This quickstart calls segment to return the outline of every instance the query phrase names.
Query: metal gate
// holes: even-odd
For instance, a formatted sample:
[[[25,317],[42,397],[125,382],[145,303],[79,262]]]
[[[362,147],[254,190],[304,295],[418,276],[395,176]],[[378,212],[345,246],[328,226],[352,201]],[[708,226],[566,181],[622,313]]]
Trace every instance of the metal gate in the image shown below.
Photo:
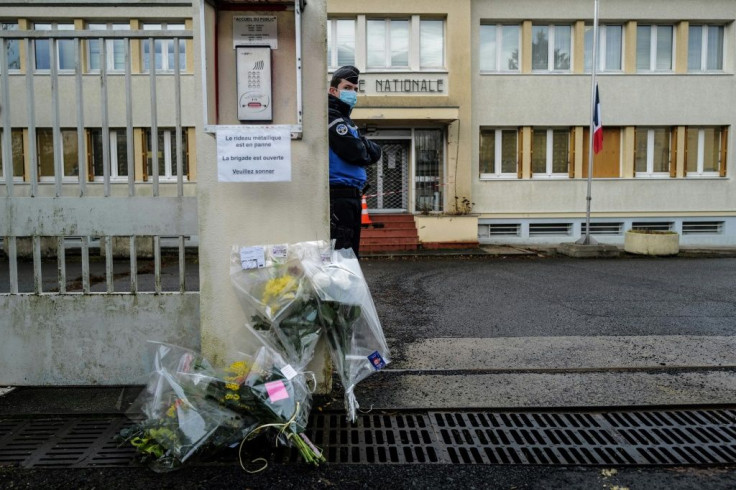
[[[385,140],[378,139],[372,140],[382,147],[382,157],[376,165],[367,166],[367,180],[370,186],[367,192],[367,204],[371,212],[406,212],[408,208],[408,184],[409,160],[411,144],[411,140]]]
[[[192,31],[183,23],[134,28],[137,22],[126,19],[131,29],[117,30],[110,24],[80,29],[72,25],[36,24],[29,30],[0,30],[0,77],[2,168],[0,179],[0,234],[3,252],[0,257],[0,385],[95,384],[126,384],[140,382],[147,369],[146,340],[156,339],[194,348],[199,346],[199,294],[187,285],[185,246],[198,231],[196,193],[193,181],[196,176],[194,128],[199,105],[180,102],[197,100],[192,62]],[[179,280],[162,281],[168,259],[170,275]]]

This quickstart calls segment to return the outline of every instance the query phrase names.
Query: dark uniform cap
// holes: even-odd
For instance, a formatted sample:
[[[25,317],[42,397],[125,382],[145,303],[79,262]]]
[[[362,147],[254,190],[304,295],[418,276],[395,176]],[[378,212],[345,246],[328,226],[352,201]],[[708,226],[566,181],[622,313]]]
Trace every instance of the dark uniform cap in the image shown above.
[[[357,85],[360,73],[358,69],[355,66],[348,65],[338,68],[333,74],[333,80],[340,80],[344,79],[353,84]]]

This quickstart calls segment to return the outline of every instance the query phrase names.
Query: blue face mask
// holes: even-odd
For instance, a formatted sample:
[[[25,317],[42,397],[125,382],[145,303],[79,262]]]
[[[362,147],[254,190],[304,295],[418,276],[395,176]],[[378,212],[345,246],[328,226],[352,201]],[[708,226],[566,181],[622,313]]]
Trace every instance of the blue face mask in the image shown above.
[[[357,94],[355,91],[345,90],[340,90],[339,95],[339,99],[351,107],[354,107],[357,101]]]

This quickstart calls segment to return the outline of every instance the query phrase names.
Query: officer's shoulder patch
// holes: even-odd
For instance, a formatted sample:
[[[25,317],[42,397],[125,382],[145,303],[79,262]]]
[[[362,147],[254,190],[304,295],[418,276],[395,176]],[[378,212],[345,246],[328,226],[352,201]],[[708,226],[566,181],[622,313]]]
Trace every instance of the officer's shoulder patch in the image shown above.
[[[343,135],[347,134],[348,130],[348,128],[346,124],[342,123],[337,125],[336,130],[337,134],[342,136]]]

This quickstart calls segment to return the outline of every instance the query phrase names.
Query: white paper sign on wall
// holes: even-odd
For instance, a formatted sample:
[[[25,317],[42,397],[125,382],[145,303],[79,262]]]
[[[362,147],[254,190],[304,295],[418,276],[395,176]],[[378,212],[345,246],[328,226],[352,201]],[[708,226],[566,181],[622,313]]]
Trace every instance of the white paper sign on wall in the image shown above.
[[[291,135],[289,126],[222,126],[217,128],[217,146],[218,182],[284,182],[291,181]]]

